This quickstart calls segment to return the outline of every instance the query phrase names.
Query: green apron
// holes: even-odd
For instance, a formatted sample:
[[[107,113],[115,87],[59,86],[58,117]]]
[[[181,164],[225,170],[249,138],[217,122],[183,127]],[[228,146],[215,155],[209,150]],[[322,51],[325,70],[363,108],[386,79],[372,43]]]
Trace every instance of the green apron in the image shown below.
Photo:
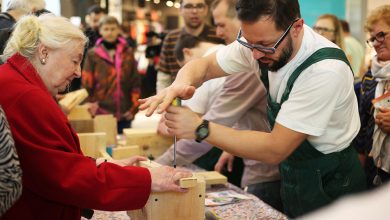
[[[365,176],[355,151],[351,146],[340,152],[336,152],[328,154],[324,154],[317,150],[306,140],[286,159],[280,164],[281,182],[281,195],[285,214],[291,217],[296,217],[304,214],[330,203],[339,197],[349,193],[363,191],[366,187]],[[301,72],[311,65],[325,59],[335,59],[343,61],[349,65],[349,63],[342,50],[334,48],[323,48],[317,51],[301,64],[292,74],[288,80],[286,88],[282,96],[280,103],[273,102],[268,94],[268,107],[267,111],[270,124],[273,129],[276,117],[282,105],[288,98],[295,81],[299,76]],[[268,90],[268,71],[261,67],[262,73],[261,79]]]

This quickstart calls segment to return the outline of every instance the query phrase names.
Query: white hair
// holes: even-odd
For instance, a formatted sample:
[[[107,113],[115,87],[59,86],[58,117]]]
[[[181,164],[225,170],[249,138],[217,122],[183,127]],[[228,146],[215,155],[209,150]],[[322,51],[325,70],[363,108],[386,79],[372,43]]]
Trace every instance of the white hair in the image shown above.
[[[32,15],[24,16],[17,22],[14,30],[4,50],[4,55],[0,58],[5,61],[16,53],[19,53],[23,56],[31,60],[36,54],[39,43],[41,43],[51,49],[55,49],[64,48],[68,46],[70,42],[79,42],[85,44],[88,40],[87,38],[81,30],[75,26],[66,18],[52,14],[44,14],[38,17]]]
[[[17,10],[21,11],[25,13],[31,13],[38,10],[44,9],[46,5],[45,0],[10,0],[7,5],[7,11],[12,10]]]

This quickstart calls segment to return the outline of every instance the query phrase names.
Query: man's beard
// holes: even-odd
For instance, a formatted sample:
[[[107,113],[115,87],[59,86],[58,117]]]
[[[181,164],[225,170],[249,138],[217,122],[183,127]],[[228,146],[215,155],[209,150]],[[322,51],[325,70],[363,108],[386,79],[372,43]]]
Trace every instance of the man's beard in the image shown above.
[[[290,58],[293,52],[293,48],[291,36],[287,36],[287,46],[284,48],[283,49],[281,55],[278,60],[274,60],[274,62],[272,65],[268,66],[268,69],[273,72],[275,72],[277,71],[288,63],[288,61]]]

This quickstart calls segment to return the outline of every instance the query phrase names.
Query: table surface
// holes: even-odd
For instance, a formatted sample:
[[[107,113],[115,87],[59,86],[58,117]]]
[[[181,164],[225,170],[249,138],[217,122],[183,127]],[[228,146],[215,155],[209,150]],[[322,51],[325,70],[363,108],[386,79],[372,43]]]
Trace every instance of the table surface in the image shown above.
[[[288,218],[285,215],[274,209],[267,204],[262,201],[255,196],[246,192],[239,188],[229,183],[225,185],[216,185],[207,189],[206,192],[213,192],[225,190],[233,190],[240,193],[250,197],[250,199],[241,201],[236,203],[220,206],[210,207],[206,207],[206,210],[210,210],[214,212],[220,219],[227,220],[257,220],[261,219],[268,220],[266,219],[279,220],[283,220]],[[125,211],[113,212],[95,210],[92,220],[131,220]],[[85,217],[81,219],[86,220]]]

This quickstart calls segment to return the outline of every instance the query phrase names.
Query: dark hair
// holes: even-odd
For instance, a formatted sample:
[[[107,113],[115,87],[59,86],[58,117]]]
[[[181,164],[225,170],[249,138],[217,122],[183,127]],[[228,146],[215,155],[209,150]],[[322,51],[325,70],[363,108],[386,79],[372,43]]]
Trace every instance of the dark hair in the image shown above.
[[[340,19],[339,20],[340,22],[343,30],[344,32],[349,33],[350,31],[349,23],[347,21]]]
[[[182,34],[176,43],[174,53],[177,60],[182,61],[184,60],[184,56],[183,49],[186,48],[190,48],[188,49],[194,48],[200,44],[201,40],[199,37],[188,34]]]
[[[102,8],[98,5],[94,5],[90,6],[87,10],[87,15],[89,15],[93,13],[98,14],[102,13],[106,13],[105,9]]]
[[[104,25],[110,24],[114,24],[118,26],[118,27],[122,27],[121,26],[119,22],[116,18],[117,17],[111,16],[106,16],[102,18],[101,18],[99,22],[99,28],[100,28]]]
[[[278,30],[284,30],[296,19],[301,17],[299,4],[297,0],[238,0],[236,7],[238,17],[242,22],[246,22],[253,23],[259,20],[261,17],[268,16],[274,21]]]

